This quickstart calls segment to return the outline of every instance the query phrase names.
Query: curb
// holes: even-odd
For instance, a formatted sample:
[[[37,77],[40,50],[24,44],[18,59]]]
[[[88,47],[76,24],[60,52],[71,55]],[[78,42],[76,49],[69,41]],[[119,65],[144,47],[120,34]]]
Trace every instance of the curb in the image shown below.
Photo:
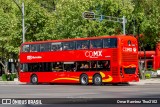
[[[16,85],[25,84],[27,83],[22,83],[18,81],[0,81],[0,85]]]

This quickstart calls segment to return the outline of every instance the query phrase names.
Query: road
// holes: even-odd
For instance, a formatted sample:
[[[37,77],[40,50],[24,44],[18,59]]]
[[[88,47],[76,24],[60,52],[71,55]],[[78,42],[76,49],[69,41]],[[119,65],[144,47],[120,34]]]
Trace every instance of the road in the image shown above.
[[[0,98],[42,98],[154,98],[160,98],[160,84],[156,84],[140,85],[126,85],[114,86],[110,85],[98,86],[88,85],[90,86],[72,85],[50,85],[46,84],[36,85],[32,85],[26,84],[28,85],[0,85]]]
[[[31,85],[27,84],[23,85],[2,85],[1,83],[0,88],[0,98],[46,98],[160,98],[160,84],[156,84],[138,85],[133,84],[131,85],[124,85],[116,86],[108,85],[100,86],[96,86],[88,85],[90,86],[72,85],[50,85],[46,84],[36,85]],[[88,104],[83,105],[79,104],[54,104],[52,105],[34,105],[33,107],[76,107],[74,106],[79,107],[106,107],[106,104]],[[159,107],[159,104],[130,104],[132,105],[124,104],[107,104],[110,107],[120,107],[118,106],[128,107],[128,106],[132,107],[136,106],[137,107],[148,107],[152,106],[155,107]],[[17,107],[17,105],[5,105],[5,107]],[[20,105],[20,107],[32,107],[31,105]],[[0,107],[4,107],[4,105],[0,105]]]

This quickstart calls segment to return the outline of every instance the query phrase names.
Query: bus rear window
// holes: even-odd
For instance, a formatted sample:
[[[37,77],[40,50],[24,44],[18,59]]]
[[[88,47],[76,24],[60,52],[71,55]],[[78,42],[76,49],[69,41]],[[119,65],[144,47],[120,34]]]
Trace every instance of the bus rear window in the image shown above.
[[[124,68],[125,75],[126,74],[135,74],[136,70],[136,68]]]

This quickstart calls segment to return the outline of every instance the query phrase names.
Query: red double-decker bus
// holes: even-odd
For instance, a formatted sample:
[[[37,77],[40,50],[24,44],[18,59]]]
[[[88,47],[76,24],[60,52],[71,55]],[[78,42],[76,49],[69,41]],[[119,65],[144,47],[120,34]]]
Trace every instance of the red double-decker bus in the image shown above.
[[[21,82],[25,82],[35,84],[48,82],[46,83],[80,83],[84,85],[91,83],[96,84],[94,85],[99,85],[103,83],[110,83],[115,84],[120,83],[124,83],[132,81],[139,81],[138,72],[138,48],[137,39],[132,36],[116,35],[118,36],[105,36],[85,38],[72,39],[62,40],[56,40],[44,41],[30,42],[22,43],[20,51],[20,64],[19,79]]]

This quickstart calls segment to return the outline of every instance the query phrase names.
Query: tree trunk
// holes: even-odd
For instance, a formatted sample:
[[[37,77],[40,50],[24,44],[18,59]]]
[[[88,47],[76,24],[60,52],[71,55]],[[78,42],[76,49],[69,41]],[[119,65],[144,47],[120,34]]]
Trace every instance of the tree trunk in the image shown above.
[[[8,74],[9,73],[8,70],[7,66],[4,65],[2,61],[0,61],[0,64],[3,66],[5,74]]]
[[[146,65],[145,63],[146,59],[146,54],[143,43],[142,44],[139,37],[140,35],[140,25],[138,25],[138,30],[137,28],[138,32],[138,41],[140,48],[140,52],[141,50],[141,46],[143,48],[144,54],[144,68],[141,67],[143,66],[141,62],[139,64],[139,71],[141,76],[143,80],[145,79]],[[142,71],[142,69],[143,69],[143,70]]]

